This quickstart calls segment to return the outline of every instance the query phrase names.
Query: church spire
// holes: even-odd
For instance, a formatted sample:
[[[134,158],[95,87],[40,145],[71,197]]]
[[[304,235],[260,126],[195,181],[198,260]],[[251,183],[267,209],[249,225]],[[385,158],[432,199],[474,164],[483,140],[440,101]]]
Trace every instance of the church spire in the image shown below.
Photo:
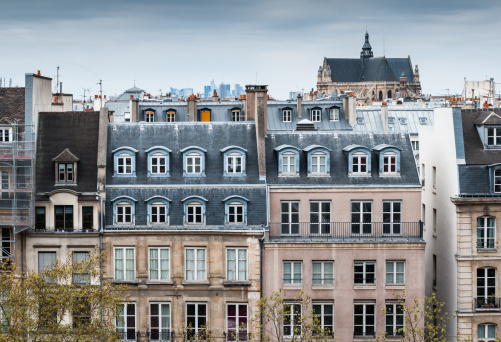
[[[360,54],[360,58],[372,58],[373,56],[373,54],[371,46],[369,42],[369,35],[367,31],[366,30],[365,38],[365,42],[362,48],[362,50]]]

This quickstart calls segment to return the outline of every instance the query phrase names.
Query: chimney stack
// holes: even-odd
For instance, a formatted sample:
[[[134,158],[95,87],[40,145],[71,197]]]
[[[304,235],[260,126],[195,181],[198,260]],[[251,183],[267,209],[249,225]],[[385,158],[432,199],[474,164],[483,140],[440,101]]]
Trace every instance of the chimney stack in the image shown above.
[[[255,120],[258,159],[259,173],[260,180],[265,180],[266,174],[265,136],[267,133],[267,85],[246,85],[246,112],[248,116],[248,120]]]
[[[302,98],[301,94],[298,94],[297,99],[297,112],[298,118],[301,118],[302,116]]]
[[[187,108],[188,118],[190,122],[194,122],[197,121],[197,102],[194,95],[190,95],[187,100]]]
[[[385,102],[383,102],[381,108],[381,117],[383,125],[383,129],[386,131],[390,130],[389,129],[389,123],[388,116],[389,116],[387,103]]]
[[[130,122],[138,122],[139,106],[139,100],[135,99],[131,99],[130,102],[130,114],[131,112]]]
[[[100,109],[99,120],[99,125],[98,148],[97,164],[98,170],[98,192],[103,196],[105,196],[106,168],[106,162],[107,140],[107,128],[109,120],[108,116],[109,112],[107,107],[103,107]]]
[[[356,100],[352,92],[348,95],[342,95],[343,101],[343,105],[345,113],[345,119],[348,120],[348,124],[352,127],[356,124]]]

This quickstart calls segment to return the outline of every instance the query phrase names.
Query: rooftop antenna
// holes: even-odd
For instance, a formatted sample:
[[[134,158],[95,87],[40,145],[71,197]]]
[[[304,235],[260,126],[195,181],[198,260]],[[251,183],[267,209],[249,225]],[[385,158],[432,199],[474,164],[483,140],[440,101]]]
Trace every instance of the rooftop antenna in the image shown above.
[[[100,79],[98,84],[100,85],[100,108],[102,108],[102,80]]]
[[[385,39],[383,34],[383,57],[385,57]]]
[[[136,87],[136,85],[135,80],[136,82],[135,77],[135,71],[134,73],[134,87]]]
[[[255,83],[257,86],[257,70],[256,73],[256,83]]]
[[[59,71],[60,67],[58,65],[57,67],[56,82],[56,91],[55,91],[57,94],[57,90],[59,89]]]

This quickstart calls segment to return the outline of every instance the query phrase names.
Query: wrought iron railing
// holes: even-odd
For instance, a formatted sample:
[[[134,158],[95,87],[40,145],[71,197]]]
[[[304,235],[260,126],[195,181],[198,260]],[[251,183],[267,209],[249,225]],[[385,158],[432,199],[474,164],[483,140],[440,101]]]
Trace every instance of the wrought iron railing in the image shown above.
[[[498,312],[501,308],[501,298],[497,298],[492,296],[488,297],[483,297],[475,298],[474,303],[475,310],[498,310]]]
[[[398,222],[394,223],[382,222],[368,222],[364,223],[342,222],[310,223],[311,222],[289,223],[270,223],[270,238],[307,238],[314,239],[318,238],[344,240],[357,240],[361,239],[384,240],[419,239],[423,239],[423,225],[421,221],[418,222]]]
[[[118,332],[118,339],[122,341],[138,341],[139,339],[139,332],[133,331],[128,331],[124,332]]]
[[[249,334],[246,332],[224,332],[224,337],[225,341],[230,342],[250,341],[250,334]]]
[[[163,331],[154,330],[150,330],[152,331],[148,332],[148,341],[160,341],[158,342],[172,341],[174,337],[174,333],[170,331],[162,332]]]
[[[70,228],[50,227],[36,227],[32,229],[35,232],[52,232],[67,233],[71,233],[76,232],[74,233],[91,232],[97,232],[97,229],[92,228],[74,227]]]

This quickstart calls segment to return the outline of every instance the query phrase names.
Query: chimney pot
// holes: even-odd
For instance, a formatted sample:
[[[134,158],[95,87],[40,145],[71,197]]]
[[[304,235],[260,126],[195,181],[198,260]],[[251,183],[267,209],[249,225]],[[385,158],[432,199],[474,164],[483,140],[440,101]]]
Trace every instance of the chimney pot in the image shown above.
[[[38,77],[39,76],[41,76],[41,73],[39,69],[37,72]]]

